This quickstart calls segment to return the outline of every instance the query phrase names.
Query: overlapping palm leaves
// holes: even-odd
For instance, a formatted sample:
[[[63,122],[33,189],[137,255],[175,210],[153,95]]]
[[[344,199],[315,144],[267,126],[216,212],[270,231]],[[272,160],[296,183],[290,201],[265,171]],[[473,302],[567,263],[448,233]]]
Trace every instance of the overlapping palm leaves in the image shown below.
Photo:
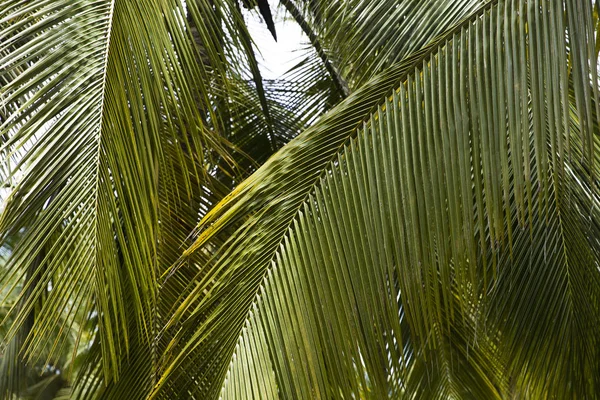
[[[50,346],[57,355],[74,325],[91,337],[77,379],[57,395],[108,398],[416,398],[593,397],[598,390],[599,274],[597,171],[598,155],[597,3],[576,1],[410,2],[291,2],[319,48],[288,83],[301,88],[328,77],[320,91],[276,98],[261,79],[247,35],[235,2],[188,2],[192,36],[184,4],[156,0],[134,3],[88,2],[9,3],[0,16],[3,95],[2,133],[3,177],[19,170],[23,174],[0,220],[2,239],[23,232],[8,263],[4,283],[26,282],[14,303],[7,340],[23,340],[10,363],[34,359]],[[315,115],[327,109],[335,92],[346,99],[282,149],[213,209],[214,204],[238,178],[235,171],[253,169],[243,152],[260,161],[314,117],[304,118],[295,111]],[[181,246],[203,215],[194,243],[185,252]],[[229,65],[237,56],[249,60],[245,72]],[[241,79],[243,74],[253,77],[256,87]],[[348,92],[339,89],[341,79],[348,84]],[[80,37],[78,53],[71,46]],[[229,148],[226,138],[241,146]]]
[[[2,282],[3,305],[10,298],[13,304],[4,321],[13,321],[3,340],[10,341],[22,335],[18,359],[3,358],[5,363],[16,363],[20,357],[32,362],[49,348],[48,361],[60,354],[73,328],[78,326],[76,347],[89,345],[101,354],[89,356],[100,363],[89,371],[107,382],[118,379],[128,355],[152,348],[161,318],[157,284],[160,273],[178,258],[182,243],[205,211],[228,191],[211,171],[235,166],[228,141],[236,131],[231,122],[241,119],[229,108],[253,107],[254,100],[235,95],[240,85],[248,86],[244,71],[233,64],[227,55],[254,57],[237,5],[232,1],[183,3],[175,1],[129,3],[116,1],[3,2],[0,11],[0,73],[2,84],[2,180],[7,183],[18,177],[0,219],[2,242],[21,236],[5,266]],[[91,330],[95,345],[78,343],[93,313],[95,322]],[[10,373],[1,376],[2,387],[13,392]],[[196,35],[184,16],[189,13]]]
[[[197,243],[189,250],[190,257],[211,242],[212,235],[251,216],[207,266],[175,316],[186,319],[172,345],[180,348],[162,387],[173,391],[168,380],[184,383],[177,370],[200,365],[199,382],[210,371],[206,384],[185,388],[209,397],[259,398],[266,393],[281,398],[381,397],[504,397],[511,393],[539,397],[590,397],[597,388],[598,272],[594,191],[597,117],[595,96],[597,56],[588,42],[568,38],[594,37],[595,19],[590,7],[568,2],[566,11],[558,2],[500,2],[455,28],[427,49],[384,74],[400,87],[374,110],[379,95],[365,87],[276,155],[203,222]],[[568,64],[581,71],[571,75]]]

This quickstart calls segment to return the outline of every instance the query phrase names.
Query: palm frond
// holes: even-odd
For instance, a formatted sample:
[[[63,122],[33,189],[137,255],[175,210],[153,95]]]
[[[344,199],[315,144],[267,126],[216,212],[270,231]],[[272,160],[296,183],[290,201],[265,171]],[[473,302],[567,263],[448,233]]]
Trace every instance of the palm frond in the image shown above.
[[[203,58],[212,68],[202,65],[186,17],[186,6],[177,0],[127,3],[103,0],[78,1],[6,2],[0,6],[0,107],[4,113],[0,128],[3,182],[14,178],[16,183],[0,217],[0,245],[19,235],[0,282],[5,300],[23,285],[20,293],[4,322],[13,321],[4,340],[14,339],[34,312],[34,323],[14,355],[32,360],[48,349],[59,353],[72,327],[85,327],[88,316],[95,312],[101,363],[105,383],[120,376],[122,364],[134,343],[149,343],[154,339],[157,320],[157,276],[174,261],[175,241],[188,234],[200,218],[202,211],[218,200],[219,185],[206,172],[214,155],[232,161],[223,139],[222,118],[213,111],[212,88],[215,75],[225,79],[230,68],[215,46],[205,41]],[[188,206],[196,216],[181,224],[172,219]],[[33,272],[26,276],[26,272],[44,248],[44,256]],[[220,8],[235,7],[231,1],[215,2]],[[215,1],[197,2],[201,7],[214,6]],[[201,19],[204,34],[210,23]]]
[[[501,398],[516,394],[534,397],[586,398],[597,392],[600,275],[598,271],[597,212],[598,134],[597,55],[594,49],[594,21],[591,3],[520,1],[491,2],[427,48],[358,91],[276,155],[203,220],[198,241],[187,252],[192,261],[221,229],[239,225],[235,234],[203,268],[172,320],[177,333],[168,350],[173,354],[154,395],[184,393],[210,398],[328,398],[332,397]],[[399,82],[398,88],[382,101],[383,82]]]
[[[401,1],[380,1],[376,2],[357,0],[339,2],[319,1],[302,2],[285,0],[282,4],[290,3],[303,13],[304,18],[321,40],[324,51],[346,81],[351,89],[358,88],[369,80],[373,75],[382,71],[422,48],[473,12],[487,1],[477,0],[462,0],[438,2],[405,0]]]

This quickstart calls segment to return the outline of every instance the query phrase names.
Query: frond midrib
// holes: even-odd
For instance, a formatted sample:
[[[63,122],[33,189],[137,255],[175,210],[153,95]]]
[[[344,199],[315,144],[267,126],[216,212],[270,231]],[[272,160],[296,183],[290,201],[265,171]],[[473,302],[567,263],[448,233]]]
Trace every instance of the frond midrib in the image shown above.
[[[321,186],[321,182],[332,167],[335,167],[335,160],[341,155],[350,149],[349,142],[358,140],[360,134],[362,125],[368,123],[369,115],[374,115],[377,120],[377,110],[385,111],[385,102],[374,107],[372,112],[360,122],[356,128],[352,130],[353,135],[349,136],[346,140],[341,143],[337,150],[328,161],[324,163],[325,167],[312,184],[303,199],[293,211],[293,215],[282,231],[285,233],[277,243],[275,251],[267,263],[268,266],[275,262],[280,251],[281,246],[289,235],[294,223],[297,219],[303,207],[309,200],[310,196],[315,194],[316,190]],[[403,72],[398,81],[403,82],[417,68],[440,48],[440,45],[449,40],[465,26],[470,24],[477,18],[497,4],[499,0],[491,0],[477,9],[470,17],[466,18],[414,56],[409,57],[409,67],[399,66]],[[239,343],[242,338],[241,334],[248,325],[251,311],[257,304],[260,299],[262,291],[264,287],[270,267],[267,267],[263,275],[263,279],[255,292],[254,299],[250,305],[243,324],[240,328],[236,342]],[[224,377],[229,373],[231,366],[230,362]],[[226,382],[224,381],[219,392],[221,394]],[[229,359],[233,359],[236,353],[234,351]],[[398,88],[393,90],[398,93]],[[388,95],[386,99],[392,97]]]

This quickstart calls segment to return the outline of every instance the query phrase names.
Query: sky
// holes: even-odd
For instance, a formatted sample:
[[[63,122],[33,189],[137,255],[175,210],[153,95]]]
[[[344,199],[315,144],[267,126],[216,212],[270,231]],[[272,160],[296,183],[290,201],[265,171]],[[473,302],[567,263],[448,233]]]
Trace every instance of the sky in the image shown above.
[[[264,79],[274,79],[279,77],[295,65],[295,61],[303,54],[299,50],[308,40],[297,23],[291,19],[291,16],[287,13],[283,7],[279,7],[279,1],[275,0],[269,0],[270,7],[273,14],[278,40],[274,40],[256,9],[255,12],[247,13],[246,20],[249,30],[257,45],[261,56],[262,56],[261,71]],[[286,16],[289,20],[285,20]]]

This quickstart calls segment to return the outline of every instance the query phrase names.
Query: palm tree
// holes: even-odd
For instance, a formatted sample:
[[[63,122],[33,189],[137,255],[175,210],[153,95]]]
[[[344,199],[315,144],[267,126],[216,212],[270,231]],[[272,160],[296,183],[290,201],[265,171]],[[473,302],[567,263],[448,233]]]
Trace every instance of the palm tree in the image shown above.
[[[278,81],[263,80],[252,40],[245,25],[243,6],[262,14],[274,33],[267,1],[205,0],[79,0],[41,1],[5,0],[0,6],[0,180],[10,191],[0,218],[0,245],[9,250],[0,272],[1,357],[0,392],[2,397],[155,399],[520,398],[594,399],[600,391],[600,203],[599,2],[587,0],[407,0],[281,1],[281,5],[306,34],[311,45],[298,65]]]

